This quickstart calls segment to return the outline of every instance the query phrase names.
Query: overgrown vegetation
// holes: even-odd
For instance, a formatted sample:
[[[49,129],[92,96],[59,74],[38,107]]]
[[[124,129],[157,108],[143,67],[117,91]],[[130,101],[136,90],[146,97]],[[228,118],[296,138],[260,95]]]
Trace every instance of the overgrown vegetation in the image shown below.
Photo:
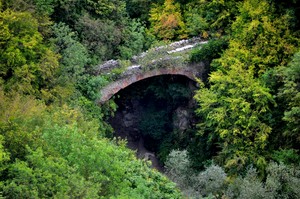
[[[285,165],[282,163],[270,162],[266,169],[265,180],[266,181],[262,182],[256,169],[252,167],[249,167],[246,172],[232,179],[229,179],[223,168],[217,165],[212,164],[203,171],[199,172],[192,169],[190,161],[186,150],[180,151],[175,150],[171,152],[166,163],[166,173],[180,188],[189,198],[269,198],[299,198],[299,188],[298,186],[300,182],[299,176],[300,172],[299,167],[293,167]]]
[[[187,98],[186,89],[171,84],[165,91],[157,90],[156,86],[149,88],[157,97],[162,105],[171,104],[170,110],[163,112],[155,105],[149,106],[141,126],[145,135],[150,135],[159,145],[162,158],[166,159],[169,152],[176,147],[184,151],[173,151],[166,162],[167,173],[188,196],[215,198],[299,198],[299,183],[300,99],[299,2],[294,0],[281,1],[269,0],[210,1],[206,0],[111,0],[71,0],[0,0],[0,196],[6,198],[182,198],[174,184],[161,174],[151,169],[142,161],[136,159],[133,152],[126,149],[124,142],[113,139],[113,130],[105,121],[117,108],[111,100],[104,105],[96,105],[100,88],[113,79],[101,75],[95,76],[94,66],[111,59],[126,60],[146,50],[155,43],[172,41],[195,36],[211,40],[208,44],[190,54],[191,62],[205,61],[210,70],[208,82],[199,82],[200,87],[194,97],[198,105],[196,112],[199,118],[196,129],[189,129],[183,142],[172,144],[167,140],[160,142],[166,128],[172,128],[165,119],[174,104]],[[160,68],[161,62],[150,63],[157,55],[152,53],[140,61]],[[176,54],[163,64],[180,65],[187,59],[177,60]],[[120,75],[117,68],[115,74]]]

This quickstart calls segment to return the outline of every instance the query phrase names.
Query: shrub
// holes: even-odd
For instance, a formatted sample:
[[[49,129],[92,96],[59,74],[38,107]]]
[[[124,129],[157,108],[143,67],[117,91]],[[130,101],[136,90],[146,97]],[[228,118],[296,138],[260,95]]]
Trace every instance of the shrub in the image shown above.
[[[205,171],[201,172],[196,176],[193,179],[193,186],[196,191],[203,196],[208,196],[211,194],[215,195],[219,195],[223,193],[224,191],[225,185],[225,181],[227,176],[224,170],[220,166],[212,164],[208,167],[207,167]]]
[[[298,152],[298,150],[292,149],[283,149],[275,151],[272,157],[276,162],[281,162],[285,164],[289,164],[294,163],[292,164],[299,163],[300,163],[300,157],[297,152]]]
[[[199,47],[192,50],[190,57],[190,61],[193,62],[207,61],[210,62],[214,59],[219,58],[223,50],[224,50],[228,47],[228,43],[226,39],[225,38],[222,38],[218,39],[214,39],[210,40],[207,44],[202,45]]]
[[[300,187],[299,189],[300,181],[300,172],[299,167],[290,167],[281,163],[278,164],[273,162],[268,165],[267,170],[266,189],[268,190],[269,194],[271,194],[276,198],[300,198]]]

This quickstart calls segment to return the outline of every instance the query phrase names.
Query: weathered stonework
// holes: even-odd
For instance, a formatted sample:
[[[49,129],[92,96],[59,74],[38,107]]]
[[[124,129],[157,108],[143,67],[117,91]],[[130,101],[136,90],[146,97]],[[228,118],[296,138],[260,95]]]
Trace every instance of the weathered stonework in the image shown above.
[[[108,100],[115,94],[122,89],[123,89],[132,84],[138,81],[148,78],[161,75],[181,75],[185,76],[194,81],[198,78],[203,79],[203,75],[205,74],[205,67],[203,63],[198,63],[200,64],[186,65],[185,67],[181,67],[177,68],[176,67],[168,68],[163,68],[155,69],[148,71],[145,72],[141,70],[139,73],[136,70],[134,73],[128,74],[122,78],[109,84],[100,90],[101,96],[99,103],[103,103]]]
[[[101,97],[98,103],[103,103],[111,98],[115,94],[122,89],[138,81],[155,76],[164,75],[182,75],[187,77],[192,80],[196,80],[196,78],[205,79],[206,69],[203,63],[193,64],[185,63],[185,58],[187,50],[189,50],[198,45],[198,46],[207,43],[207,41],[200,41],[198,37],[193,39],[179,41],[168,45],[155,48],[143,53],[139,56],[133,57],[131,61],[132,65],[128,67],[120,74],[119,74],[115,80],[100,90]],[[121,67],[118,61],[110,60],[105,63],[97,67],[96,71],[96,75],[105,74],[110,74],[113,69]],[[150,59],[145,61],[144,59],[150,57]],[[182,54],[178,54],[179,51]],[[153,57],[151,57],[151,52]]]

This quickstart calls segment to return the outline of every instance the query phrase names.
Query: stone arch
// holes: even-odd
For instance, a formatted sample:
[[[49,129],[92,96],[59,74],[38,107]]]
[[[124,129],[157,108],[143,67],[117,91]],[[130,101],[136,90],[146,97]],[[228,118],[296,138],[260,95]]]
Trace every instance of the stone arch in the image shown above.
[[[203,64],[202,66],[201,64],[199,69],[199,65],[196,67],[172,68],[164,68],[156,69],[140,73],[132,74],[128,76],[115,81],[109,84],[100,90],[101,97],[98,103],[102,104],[103,103],[107,101],[114,95],[121,90],[134,83],[144,79],[156,76],[165,75],[182,75],[194,81],[198,78],[204,79],[203,78],[202,76],[203,72]]]

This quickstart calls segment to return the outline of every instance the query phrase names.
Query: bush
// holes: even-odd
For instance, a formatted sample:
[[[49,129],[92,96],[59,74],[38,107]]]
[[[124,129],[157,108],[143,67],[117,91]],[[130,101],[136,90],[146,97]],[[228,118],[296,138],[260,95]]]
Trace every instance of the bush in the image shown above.
[[[187,151],[185,150],[181,151],[177,150],[173,150],[169,155],[165,164],[166,172],[169,177],[173,180],[178,183],[180,182],[184,182],[185,181],[184,178],[187,177],[188,172],[190,163],[187,155]]]
[[[280,162],[288,165],[289,164],[293,164],[300,163],[300,156],[298,154],[298,150],[292,149],[282,149],[274,152],[272,156],[273,160],[280,163]]]
[[[165,164],[166,173],[170,179],[177,183],[177,185],[185,194],[189,198],[199,198],[199,194],[202,197],[214,198],[214,196],[218,196],[222,195],[225,191],[226,185],[226,180],[227,176],[223,168],[213,164],[208,167],[203,171],[197,174],[190,166],[189,158],[186,150],[181,151],[177,150],[173,150],[169,155]]]
[[[252,168],[250,168],[244,178],[240,177],[237,178],[233,183],[229,185],[229,187],[226,192],[226,195],[230,198],[244,198],[248,199],[257,198],[266,198],[267,196],[266,190],[263,184],[258,178],[258,174],[256,170]]]
[[[229,198],[239,198],[243,199],[262,198],[299,198],[300,196],[299,186],[300,182],[300,172],[299,168],[293,167],[289,167],[281,163],[279,164],[272,162],[267,166],[267,174],[266,181],[261,181],[258,176],[256,170],[252,168],[249,169],[245,177],[243,179],[241,176],[235,179],[233,183],[230,184],[226,192],[226,196]]]
[[[268,165],[267,170],[266,189],[268,190],[269,194],[271,194],[276,198],[300,198],[300,187],[299,189],[300,181],[300,171],[299,167],[290,167],[282,163],[277,164],[273,162]]]
[[[212,164],[208,167],[207,167],[205,171],[201,172],[196,176],[193,179],[193,186],[196,191],[203,196],[209,196],[210,194],[217,195],[221,195],[224,191],[225,185],[225,181],[227,176],[224,170],[220,166]]]
[[[210,62],[214,59],[219,58],[223,50],[225,50],[228,46],[228,42],[224,37],[219,39],[214,39],[210,40],[207,44],[202,45],[199,47],[192,50],[190,57],[190,62],[198,62],[205,61]]]

